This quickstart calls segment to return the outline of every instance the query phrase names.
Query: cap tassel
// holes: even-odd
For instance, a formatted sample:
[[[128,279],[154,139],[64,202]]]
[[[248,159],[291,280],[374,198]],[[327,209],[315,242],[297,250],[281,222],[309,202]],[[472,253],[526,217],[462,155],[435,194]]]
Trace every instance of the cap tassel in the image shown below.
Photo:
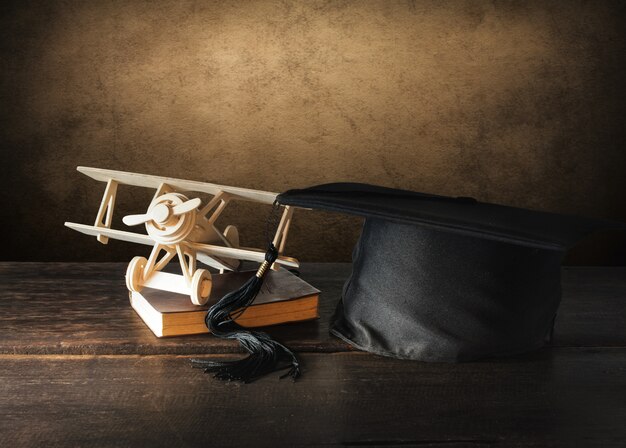
[[[226,295],[209,309],[205,319],[205,323],[213,335],[220,338],[237,340],[240,344],[249,354],[245,359],[231,361],[220,361],[192,359],[192,367],[204,369],[204,373],[214,373],[214,377],[221,380],[237,381],[248,383],[264,375],[278,370],[289,369],[280,379],[291,376],[294,380],[300,376],[300,367],[299,362],[294,353],[285,346],[273,340],[265,332],[251,331],[234,322],[254,300],[261,288],[266,273],[278,257],[278,252],[274,244],[270,243],[264,261],[254,276],[238,289]],[[283,361],[288,361],[288,365],[280,365]]]

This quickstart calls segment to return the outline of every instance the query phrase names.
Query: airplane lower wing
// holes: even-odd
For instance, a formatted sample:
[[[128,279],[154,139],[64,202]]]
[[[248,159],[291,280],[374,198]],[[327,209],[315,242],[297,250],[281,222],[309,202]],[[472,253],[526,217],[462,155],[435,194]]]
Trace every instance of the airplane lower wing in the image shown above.
[[[221,246],[191,242],[185,242],[189,247],[199,252],[203,252],[209,255],[214,256],[262,263],[265,259],[265,253],[261,251],[246,249]],[[295,268],[299,267],[299,262],[294,258],[282,256],[279,256],[276,263],[286,266]]]
[[[92,236],[96,236],[103,235],[113,239],[152,246],[156,243],[148,235],[132,232],[75,223],[69,222],[65,222],[65,226],[82,233]],[[235,270],[238,264],[215,257],[208,254],[199,254],[197,260],[216,269]]]
[[[221,269],[232,270],[236,269],[236,265],[231,262],[227,259],[263,262],[265,258],[264,252],[250,249],[231,248],[223,246],[191,242],[184,242],[186,246],[199,252],[197,259],[201,262],[217,269]],[[92,236],[96,236],[103,235],[113,239],[152,246],[156,243],[147,235],[138,233],[69,222],[65,222],[65,226],[82,233]],[[283,265],[296,268],[300,266],[298,262],[295,258],[281,256],[276,262]]]
[[[202,253],[196,253],[196,259],[200,262],[206,265],[214,268],[220,270],[236,271],[239,266],[239,261],[230,259],[224,259]],[[185,244],[188,245],[188,243]]]
[[[133,232],[124,231],[113,229],[69,222],[65,222],[65,226],[82,233],[92,236],[96,236],[103,235],[115,239],[140,244],[152,246],[156,243],[147,235]]]

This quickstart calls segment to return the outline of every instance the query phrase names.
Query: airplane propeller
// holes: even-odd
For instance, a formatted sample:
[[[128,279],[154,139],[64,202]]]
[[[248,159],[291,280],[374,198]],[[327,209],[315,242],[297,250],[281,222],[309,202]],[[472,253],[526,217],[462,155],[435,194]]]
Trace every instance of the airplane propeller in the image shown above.
[[[129,226],[133,226],[146,223],[151,220],[157,223],[165,223],[172,216],[176,216],[184,214],[193,210],[200,206],[201,202],[200,198],[195,198],[186,201],[173,207],[172,206],[162,202],[157,204],[149,209],[147,213],[143,214],[128,215],[123,217],[122,222]]]

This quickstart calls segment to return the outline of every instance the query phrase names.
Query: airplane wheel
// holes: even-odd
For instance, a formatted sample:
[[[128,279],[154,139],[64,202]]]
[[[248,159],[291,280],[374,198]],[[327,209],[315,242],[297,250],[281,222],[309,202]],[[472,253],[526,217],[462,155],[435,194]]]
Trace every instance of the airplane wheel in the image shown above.
[[[131,260],[128,266],[126,273],[126,285],[128,290],[138,292],[143,288],[143,271],[148,261],[145,257],[137,256]]]
[[[204,305],[208,300],[211,290],[212,282],[211,273],[205,269],[197,269],[192,277],[191,286],[191,293],[190,295],[192,303],[196,305]]]

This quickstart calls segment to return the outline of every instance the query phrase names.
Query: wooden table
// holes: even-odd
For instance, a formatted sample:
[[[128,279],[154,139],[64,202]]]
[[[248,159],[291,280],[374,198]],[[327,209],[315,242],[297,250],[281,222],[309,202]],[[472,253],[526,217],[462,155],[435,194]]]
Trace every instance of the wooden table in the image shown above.
[[[234,446],[430,446],[434,447],[487,446],[626,446],[626,268],[565,268],[563,278],[564,292],[553,345],[538,352],[512,358],[462,364],[435,364],[394,360],[354,351],[328,333],[328,321],[350,268],[344,264],[305,264],[301,277],[323,290],[320,321],[270,328],[269,333],[301,352],[305,375],[295,383],[272,375],[249,385],[219,382],[188,365],[190,355],[233,357],[238,351],[236,344],[206,336],[156,339],[130,308],[123,278],[125,265],[117,263],[82,264],[60,263],[0,263],[0,446]]]

